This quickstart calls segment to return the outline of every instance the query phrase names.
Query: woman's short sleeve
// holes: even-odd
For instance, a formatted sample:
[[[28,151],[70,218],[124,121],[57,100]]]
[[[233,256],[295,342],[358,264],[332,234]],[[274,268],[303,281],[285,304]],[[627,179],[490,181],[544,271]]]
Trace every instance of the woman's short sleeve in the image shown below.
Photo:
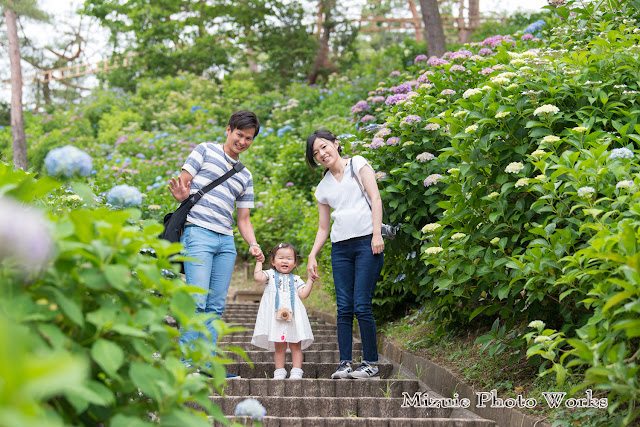
[[[360,174],[361,169],[365,166],[368,165],[371,167],[370,165],[364,157],[357,155],[352,158],[352,159],[354,171],[358,177],[360,179],[361,179]]]

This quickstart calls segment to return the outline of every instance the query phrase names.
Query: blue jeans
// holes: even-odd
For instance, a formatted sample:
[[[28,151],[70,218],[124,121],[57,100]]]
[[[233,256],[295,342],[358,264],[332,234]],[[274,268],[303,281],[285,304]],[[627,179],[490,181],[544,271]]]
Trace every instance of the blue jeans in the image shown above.
[[[207,293],[194,295],[197,313],[214,314],[205,324],[211,336],[211,340],[214,345],[217,341],[217,332],[212,325],[213,320],[221,317],[226,307],[226,299],[236,258],[236,250],[233,236],[220,234],[198,226],[186,226],[181,239],[186,256],[200,260],[184,262],[186,281],[189,285],[196,286],[202,289]],[[194,331],[186,331],[181,326],[179,343],[183,345],[200,338],[206,339],[204,334]]]
[[[371,305],[375,287],[384,263],[384,253],[373,255],[371,245],[371,237],[360,240],[351,240],[342,242],[332,243],[331,257],[337,306],[337,327],[340,361],[352,362],[352,338],[353,320],[354,314],[358,321],[363,349],[363,361],[370,363],[378,363],[376,328]]]

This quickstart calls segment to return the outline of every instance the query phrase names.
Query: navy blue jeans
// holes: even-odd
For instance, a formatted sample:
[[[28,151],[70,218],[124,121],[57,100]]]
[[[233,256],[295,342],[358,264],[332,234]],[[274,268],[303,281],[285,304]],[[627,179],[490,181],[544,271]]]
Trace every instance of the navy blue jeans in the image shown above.
[[[383,253],[373,255],[371,245],[371,237],[360,240],[354,240],[332,243],[331,257],[337,305],[337,331],[340,357],[340,361],[352,362],[352,338],[353,320],[354,314],[358,321],[363,348],[363,362],[378,363],[376,328],[371,306],[375,287],[383,266],[384,258]]]

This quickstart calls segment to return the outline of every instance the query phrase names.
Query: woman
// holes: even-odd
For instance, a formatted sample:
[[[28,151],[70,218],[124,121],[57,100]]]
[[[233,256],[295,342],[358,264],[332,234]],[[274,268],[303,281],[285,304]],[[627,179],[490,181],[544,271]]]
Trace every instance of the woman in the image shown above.
[[[349,159],[341,157],[341,148],[334,134],[326,130],[317,130],[307,138],[306,158],[311,167],[323,166],[327,169],[315,192],[319,211],[319,225],[314,244],[308,259],[308,273],[310,278],[318,278],[316,257],[329,235],[332,243],[331,258],[337,305],[337,328],[340,357],[340,365],[330,378],[367,378],[379,376],[376,330],[371,304],[376,283],[382,269],[384,244],[381,234],[382,214],[382,205],[373,169],[361,155]],[[358,321],[363,348],[363,362],[355,371],[352,366],[352,331],[354,314]],[[330,231],[330,216],[334,221]],[[370,202],[365,198],[364,191]]]

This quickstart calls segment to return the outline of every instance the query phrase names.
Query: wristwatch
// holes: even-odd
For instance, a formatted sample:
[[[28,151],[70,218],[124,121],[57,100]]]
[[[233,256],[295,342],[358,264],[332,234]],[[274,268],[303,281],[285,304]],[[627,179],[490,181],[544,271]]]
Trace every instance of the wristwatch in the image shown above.
[[[258,246],[256,247],[261,248],[259,244],[257,243],[253,243],[249,245],[250,248],[254,246]]]

